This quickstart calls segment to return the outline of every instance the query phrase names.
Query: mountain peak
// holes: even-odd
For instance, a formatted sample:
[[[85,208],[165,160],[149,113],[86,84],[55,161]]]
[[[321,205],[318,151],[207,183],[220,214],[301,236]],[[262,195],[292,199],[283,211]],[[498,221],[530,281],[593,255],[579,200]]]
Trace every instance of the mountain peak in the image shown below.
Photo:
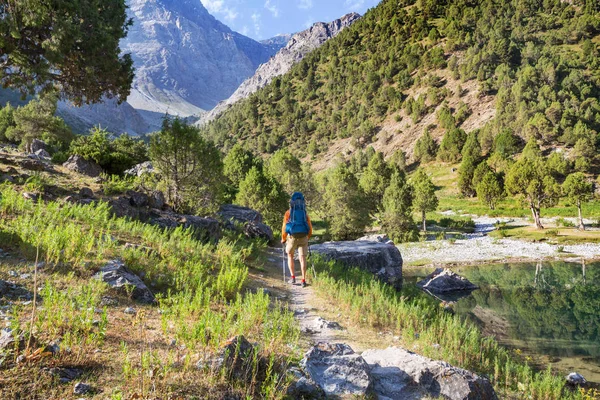
[[[198,124],[202,124],[210,121],[216,117],[234,103],[249,96],[261,88],[267,85],[276,77],[284,74],[288,72],[294,64],[300,61],[309,53],[319,47],[329,39],[336,36],[345,28],[352,24],[362,16],[356,13],[349,13],[340,18],[328,23],[318,22],[314,24],[309,28],[305,30],[292,35],[286,45],[272,58],[266,63],[261,65],[252,77],[243,82],[237,90],[226,100],[221,102],[209,113],[204,116]]]

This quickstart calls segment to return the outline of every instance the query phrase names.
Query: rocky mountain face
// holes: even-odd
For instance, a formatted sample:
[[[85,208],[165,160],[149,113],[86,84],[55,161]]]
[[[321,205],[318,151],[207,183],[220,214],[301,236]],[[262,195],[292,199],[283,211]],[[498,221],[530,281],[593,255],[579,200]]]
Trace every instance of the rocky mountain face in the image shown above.
[[[252,77],[243,82],[231,96],[226,100],[220,103],[211,111],[200,119],[199,124],[203,124],[212,120],[236,102],[249,96],[261,88],[267,85],[276,77],[284,74],[288,72],[294,64],[300,61],[309,53],[319,47],[328,40],[334,37],[345,28],[349,26],[359,19],[360,15],[356,13],[351,13],[329,23],[316,23],[308,29],[293,35],[284,47],[272,58],[266,63],[260,66]]]
[[[76,128],[100,123],[116,133],[127,132],[133,134],[146,133],[160,126],[160,119],[166,114],[184,116],[199,115],[216,106],[218,102],[229,97],[246,78],[253,75],[259,65],[266,62],[283,46],[282,42],[285,38],[260,43],[233,31],[210,15],[200,0],[128,0],[129,14],[134,23],[121,45],[122,51],[131,53],[137,73],[127,103],[118,106],[113,101],[77,109],[67,104],[60,104],[60,112],[67,120],[78,121]]]

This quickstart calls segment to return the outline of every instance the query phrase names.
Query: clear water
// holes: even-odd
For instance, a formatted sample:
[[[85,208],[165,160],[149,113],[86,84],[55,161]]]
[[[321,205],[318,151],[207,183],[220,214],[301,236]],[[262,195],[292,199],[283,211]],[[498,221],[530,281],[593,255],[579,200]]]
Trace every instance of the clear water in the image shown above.
[[[477,323],[486,335],[495,336],[499,342],[530,357],[532,363],[542,368],[548,365],[562,372],[579,371],[589,382],[600,383],[600,263],[581,264],[561,262],[501,264],[461,267],[453,267],[452,270],[478,285],[479,289],[457,300],[454,306],[456,313]],[[404,270],[405,282],[414,282],[432,272],[434,268],[412,268]]]

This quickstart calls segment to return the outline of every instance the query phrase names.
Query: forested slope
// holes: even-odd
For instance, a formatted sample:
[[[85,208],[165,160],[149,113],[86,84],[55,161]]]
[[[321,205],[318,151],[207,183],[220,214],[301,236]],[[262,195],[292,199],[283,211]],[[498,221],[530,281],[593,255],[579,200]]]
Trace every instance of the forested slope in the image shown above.
[[[427,130],[436,139],[458,127],[470,131],[481,127],[478,137],[484,152],[489,151],[497,134],[509,130],[525,140],[534,137],[543,145],[575,146],[581,139],[594,149],[600,125],[600,66],[598,44],[600,40],[600,4],[593,0],[577,0],[572,2],[516,0],[508,1],[441,1],[384,0],[351,27],[312,53],[285,75],[248,99],[237,104],[204,129],[203,134],[227,149],[240,140],[262,153],[270,153],[287,145],[300,156],[310,154],[318,160],[331,158],[332,153],[347,152],[371,144],[388,155],[401,148],[411,156],[415,141]]]

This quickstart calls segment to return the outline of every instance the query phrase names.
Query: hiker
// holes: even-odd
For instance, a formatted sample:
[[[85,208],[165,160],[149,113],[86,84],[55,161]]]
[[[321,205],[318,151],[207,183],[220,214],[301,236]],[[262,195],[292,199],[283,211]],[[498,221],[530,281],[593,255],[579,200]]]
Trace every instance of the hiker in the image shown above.
[[[291,197],[290,204],[290,209],[286,211],[283,221],[282,230],[282,244],[286,242],[286,251],[288,259],[288,264],[291,275],[291,283],[296,284],[294,265],[294,253],[297,248],[299,257],[302,275],[302,287],[306,287],[306,259],[308,251],[308,241],[312,234],[312,225],[309,217],[306,211],[304,195],[299,192],[294,192]]]

